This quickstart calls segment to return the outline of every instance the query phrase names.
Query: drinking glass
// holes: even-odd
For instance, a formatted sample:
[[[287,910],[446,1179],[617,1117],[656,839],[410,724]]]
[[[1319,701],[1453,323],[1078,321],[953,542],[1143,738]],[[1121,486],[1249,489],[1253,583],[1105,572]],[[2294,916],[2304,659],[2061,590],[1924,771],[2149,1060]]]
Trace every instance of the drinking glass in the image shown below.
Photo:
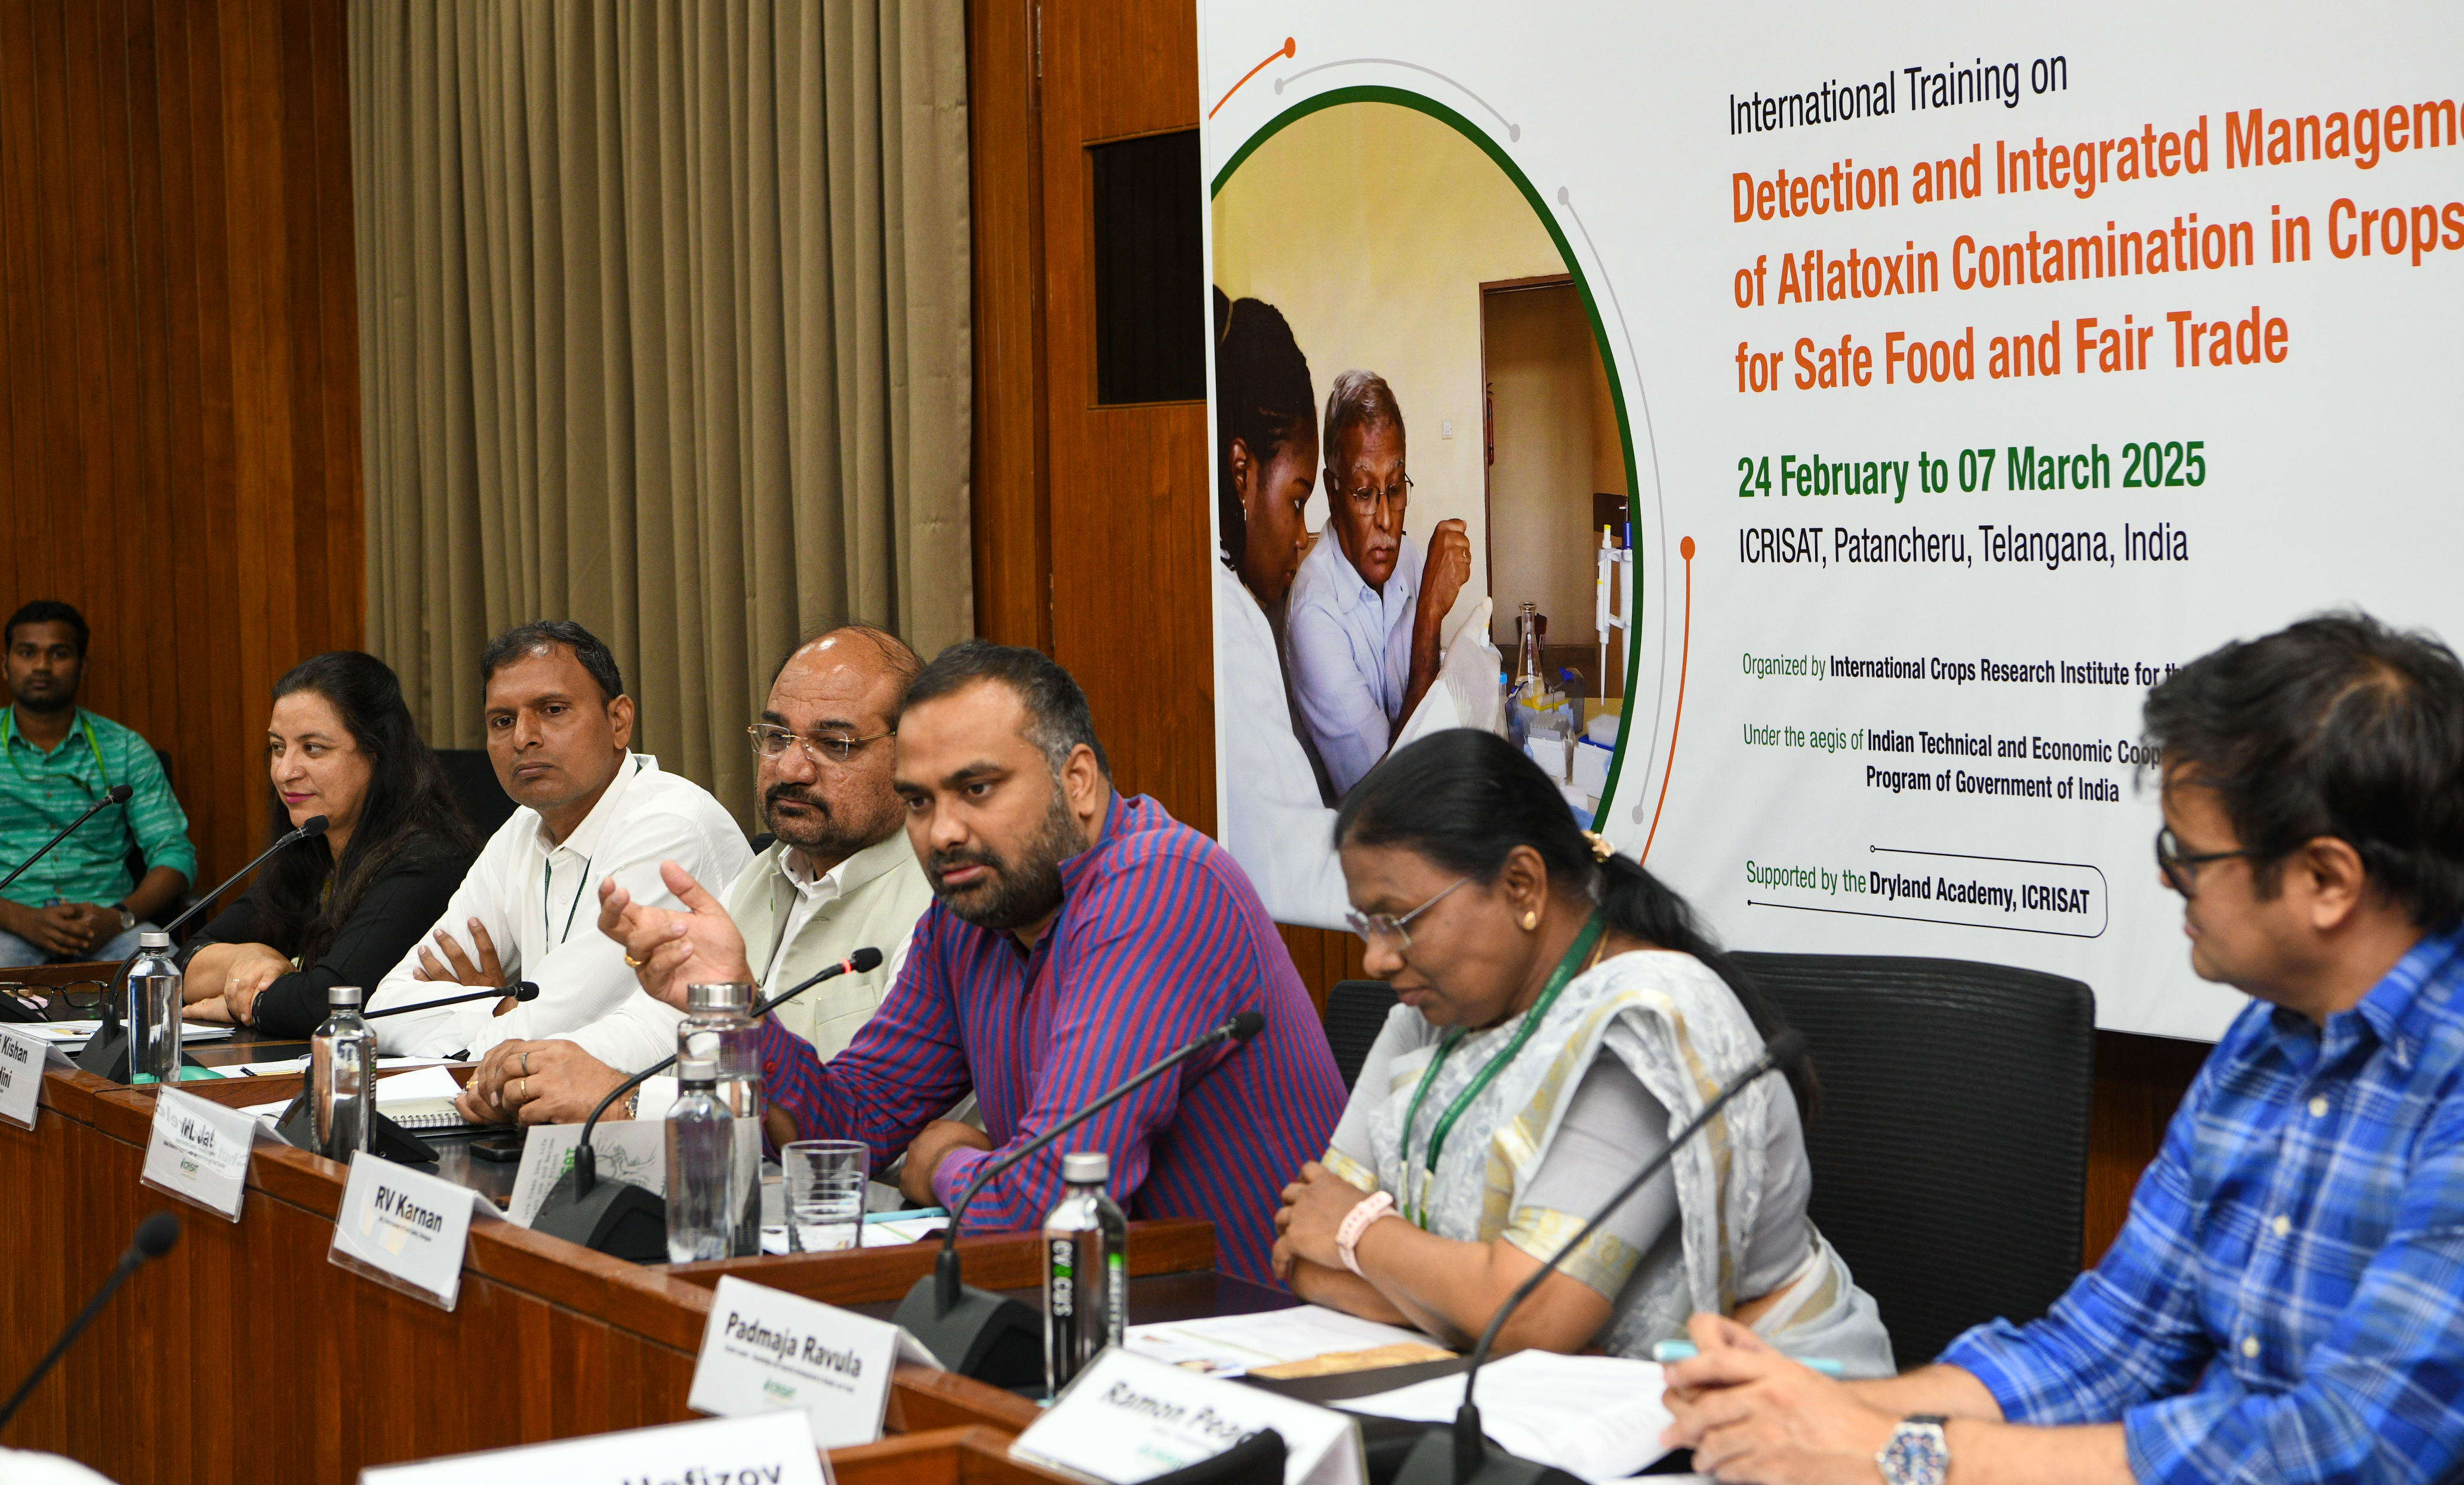
[[[823,1140],[790,1143],[781,1152],[785,1183],[786,1223],[790,1252],[824,1252],[858,1248],[863,1225],[869,1148],[862,1142]]]

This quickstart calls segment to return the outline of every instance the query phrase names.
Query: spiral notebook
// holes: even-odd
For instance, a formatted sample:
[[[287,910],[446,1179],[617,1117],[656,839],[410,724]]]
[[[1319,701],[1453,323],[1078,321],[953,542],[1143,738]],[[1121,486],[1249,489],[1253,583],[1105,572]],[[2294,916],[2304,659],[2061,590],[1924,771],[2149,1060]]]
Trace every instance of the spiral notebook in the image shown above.
[[[450,1071],[439,1065],[380,1079],[377,1089],[377,1110],[405,1129],[422,1135],[451,1133],[480,1127],[465,1121],[453,1103],[462,1087]],[[269,1120],[278,1119],[290,1106],[289,1101],[278,1101],[250,1107],[244,1110]]]

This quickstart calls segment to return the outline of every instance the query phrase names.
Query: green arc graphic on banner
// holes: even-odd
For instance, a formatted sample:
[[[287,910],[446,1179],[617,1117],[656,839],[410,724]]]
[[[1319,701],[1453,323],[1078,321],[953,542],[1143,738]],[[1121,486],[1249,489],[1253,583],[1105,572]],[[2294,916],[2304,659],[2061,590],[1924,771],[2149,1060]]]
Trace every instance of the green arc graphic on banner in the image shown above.
[[[1355,85],[1313,95],[1278,114],[1246,139],[1209,183],[1209,200],[1219,195],[1250,156],[1283,129],[1315,113],[1353,103],[1383,103],[1411,109],[1446,124],[1478,147],[1513,184],[1549,235],[1581,300],[1598,351],[1615,414],[1628,485],[1630,524],[1636,529],[1635,549],[1642,551],[1639,475],[1631,421],[1620,374],[1595,292],[1558,220],[1514,160],[1486,133],[1461,113],[1426,96],[1406,89],[1383,85]],[[1615,799],[1633,734],[1637,673],[1645,601],[1644,565],[1639,557],[1632,564],[1632,613],[1617,741],[1593,823],[1595,830],[1606,819]],[[1652,542],[1664,542],[1667,534],[1653,530]],[[1673,770],[1673,754],[1664,767]]]

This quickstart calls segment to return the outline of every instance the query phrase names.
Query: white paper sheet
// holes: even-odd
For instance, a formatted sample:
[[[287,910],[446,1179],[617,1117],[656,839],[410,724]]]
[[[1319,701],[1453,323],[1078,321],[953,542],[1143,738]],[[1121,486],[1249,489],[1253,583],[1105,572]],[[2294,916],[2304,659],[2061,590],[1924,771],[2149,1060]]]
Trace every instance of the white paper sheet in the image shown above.
[[[1566,1470],[1593,1482],[1629,1477],[1665,1453],[1659,1438],[1673,1419],[1662,1404],[1662,1368],[1655,1363],[1619,1358],[1523,1351],[1482,1367],[1474,1396],[1487,1435],[1512,1454]],[[1345,1410],[1430,1423],[1451,1423],[1463,1399],[1463,1378],[1458,1374],[1332,1405]]]
[[[65,1046],[81,1045],[91,1039],[102,1023],[98,1019],[85,1019],[12,1024],[11,1029],[54,1044]],[[226,1039],[234,1035],[234,1027],[225,1023],[183,1022],[183,1039],[186,1044]]]
[[[1431,1338],[1418,1331],[1372,1321],[1316,1305],[1305,1304],[1272,1311],[1129,1326],[1125,1334],[1126,1349],[1168,1364],[1214,1375],[1238,1376],[1249,1369],[1325,1355],[1405,1343],[1437,1344]]]

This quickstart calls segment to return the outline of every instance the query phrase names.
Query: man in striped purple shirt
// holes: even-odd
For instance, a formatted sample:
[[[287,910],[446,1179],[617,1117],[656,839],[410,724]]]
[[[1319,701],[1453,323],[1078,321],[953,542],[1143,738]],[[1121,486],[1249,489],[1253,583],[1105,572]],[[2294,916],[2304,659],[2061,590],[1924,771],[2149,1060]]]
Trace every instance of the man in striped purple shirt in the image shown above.
[[[1116,795],[1080,687],[1040,652],[970,641],[943,652],[913,681],[900,713],[894,783],[936,901],[917,924],[899,981],[849,1047],[825,1066],[809,1043],[769,1021],[760,1030],[765,1093],[800,1138],[862,1138],[879,1168],[905,1153],[902,1187],[912,1199],[951,1204],[979,1169],[1184,1043],[1249,1010],[1264,1014],[1266,1028],[1248,1043],[1195,1059],[986,1183],[965,1215],[972,1229],[1033,1228],[1059,1199],[1064,1150],[1109,1153],[1113,1193],[1133,1215],[1199,1217],[1215,1222],[1221,1269],[1267,1284],[1279,1190],[1327,1145],[1346,1096],[1310,999],[1250,882],[1227,853],[1148,797]],[[751,978],[740,938],[710,894],[674,869],[669,881],[690,911],[666,913],[605,893],[603,927],[645,965],[645,985]],[[985,1127],[935,1117],[973,1090]]]

